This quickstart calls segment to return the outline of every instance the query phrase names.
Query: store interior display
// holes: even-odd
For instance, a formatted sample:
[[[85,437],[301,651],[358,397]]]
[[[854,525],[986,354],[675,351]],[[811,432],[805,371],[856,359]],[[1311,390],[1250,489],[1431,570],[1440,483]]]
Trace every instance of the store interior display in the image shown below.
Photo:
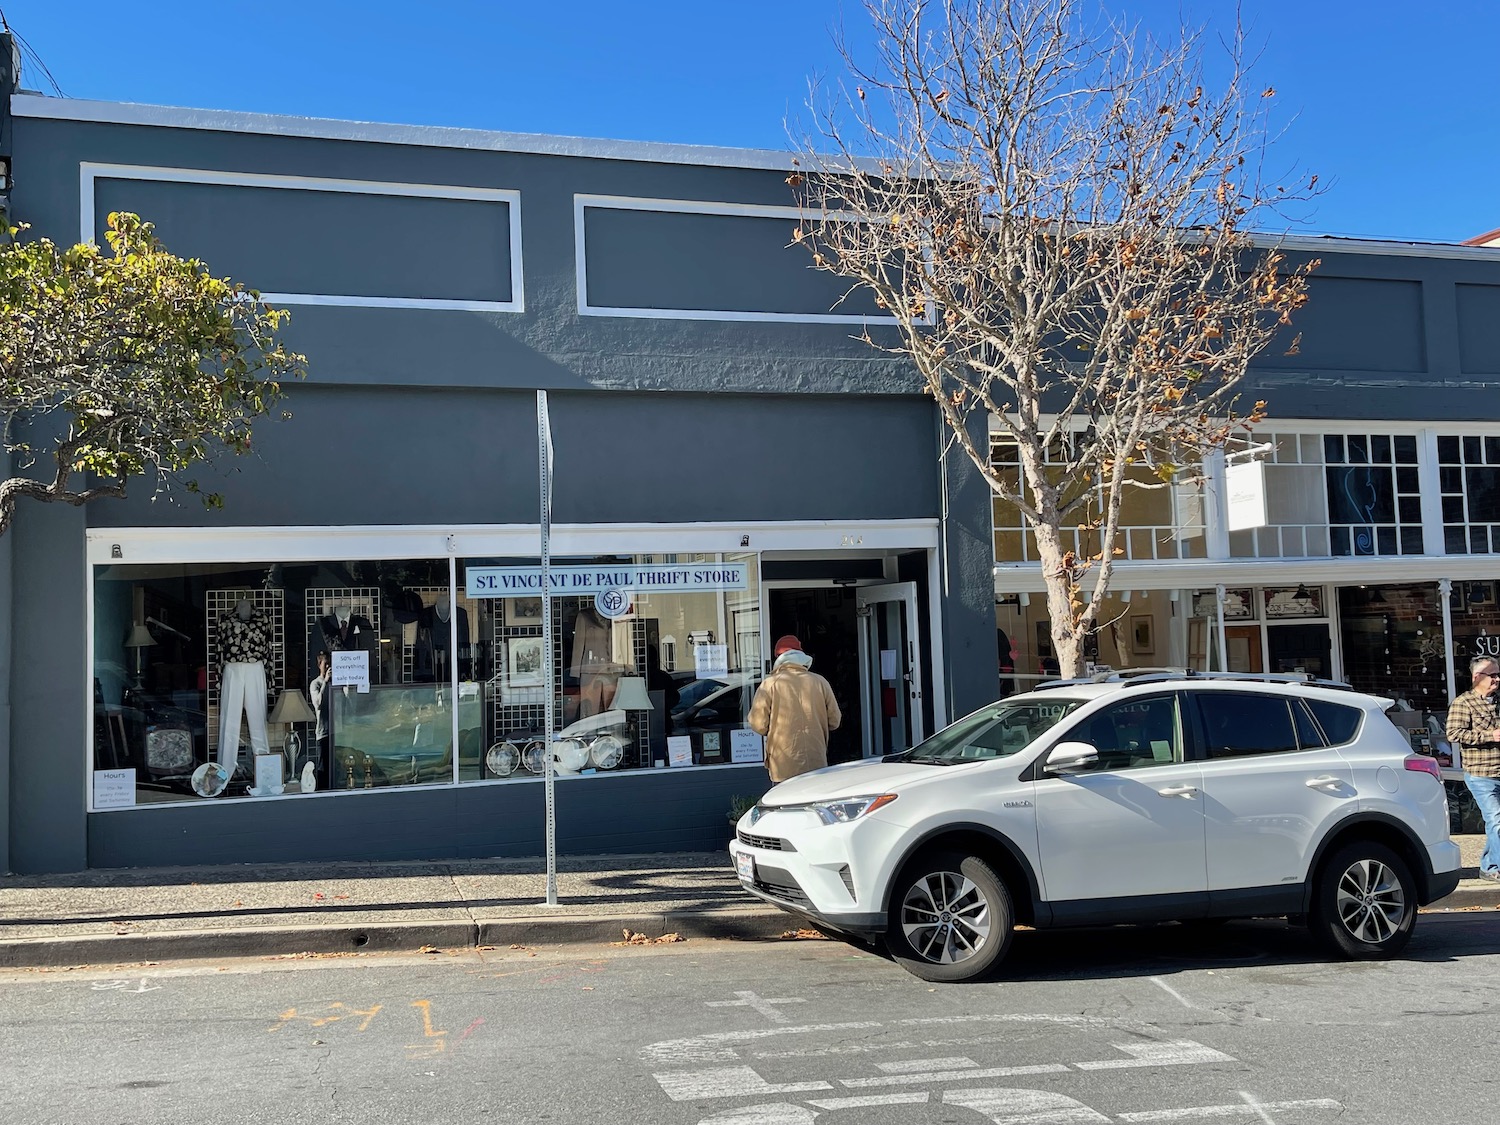
[[[551,763],[564,776],[650,767],[690,671],[663,667],[680,652],[673,637],[720,637],[727,621],[753,617],[753,593],[736,594],[732,607],[721,592],[638,594],[599,602],[593,593],[551,599],[553,646],[544,648],[542,597],[471,597],[448,559],[365,562],[142,564],[96,568],[94,590],[94,768],[135,770],[135,804],[252,796],[293,798],[308,793],[532,778],[544,771],[549,752],[543,742],[549,682],[556,707]]]

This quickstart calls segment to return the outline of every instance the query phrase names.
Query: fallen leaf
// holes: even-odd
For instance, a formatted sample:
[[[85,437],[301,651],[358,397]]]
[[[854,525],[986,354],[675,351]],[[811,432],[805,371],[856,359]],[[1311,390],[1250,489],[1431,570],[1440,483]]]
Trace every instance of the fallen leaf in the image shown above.
[[[348,899],[350,896],[347,894],[338,894],[334,896],[337,899]]]
[[[324,899],[324,894],[320,892],[315,892],[311,895],[313,899],[318,900]]]
[[[424,945],[415,952],[422,954],[432,954],[440,952],[437,946],[430,945]]]
[[[580,990],[586,991],[590,991],[594,990],[594,986],[582,986]]]
[[[783,931],[779,936],[781,940],[827,940],[825,936],[816,930],[808,928],[801,928],[792,930]]]
[[[236,900],[230,905],[237,908],[243,906],[242,900]]]
[[[509,945],[510,950],[523,950],[527,948],[524,944],[518,943]]]

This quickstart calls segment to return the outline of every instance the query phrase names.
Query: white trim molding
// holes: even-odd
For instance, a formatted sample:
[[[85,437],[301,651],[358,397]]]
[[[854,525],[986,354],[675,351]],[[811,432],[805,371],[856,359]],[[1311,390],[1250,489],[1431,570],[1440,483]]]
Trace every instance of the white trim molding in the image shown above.
[[[274,304],[309,305],[521,313],[525,311],[520,192],[513,189],[325,178],[200,169],[80,162],[80,241],[94,241],[96,183],[100,180],[131,180],[204,185],[455,200],[506,204],[508,214],[511,299],[507,301],[306,293],[262,292],[262,300]]]
[[[806,217],[803,211],[794,206],[586,194],[574,194],[575,266],[577,309],[580,316],[603,316],[620,318],[816,324],[895,324],[894,317],[863,314],[831,313],[802,313],[759,311],[605,306],[591,304],[587,291],[587,252],[585,226],[585,210],[643,211],[664,214],[687,214],[753,218],[781,218],[798,221]],[[857,221],[857,215],[839,213],[828,217],[838,221]],[[932,323],[930,314],[921,324]],[[733,263],[725,263],[726,270],[734,268]]]

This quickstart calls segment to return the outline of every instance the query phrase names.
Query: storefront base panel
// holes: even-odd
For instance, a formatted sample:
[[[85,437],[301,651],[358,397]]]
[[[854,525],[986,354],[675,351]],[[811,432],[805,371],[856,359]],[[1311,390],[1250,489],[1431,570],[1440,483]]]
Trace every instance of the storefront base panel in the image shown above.
[[[396,793],[342,794],[254,802],[212,803],[94,814],[88,816],[88,863],[93,869],[221,864],[534,857],[545,854],[543,786],[537,783],[446,788]],[[556,784],[557,851],[561,855],[621,854],[721,850],[732,834],[727,815],[732,796],[756,798],[770,786],[763,766],[647,771],[636,774],[565,780]]]

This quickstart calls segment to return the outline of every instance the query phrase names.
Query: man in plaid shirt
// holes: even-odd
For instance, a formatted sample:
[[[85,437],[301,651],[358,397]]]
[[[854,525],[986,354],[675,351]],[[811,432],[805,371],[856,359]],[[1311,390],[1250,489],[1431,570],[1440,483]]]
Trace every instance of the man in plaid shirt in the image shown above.
[[[1453,701],[1447,714],[1446,735],[1450,743],[1460,748],[1466,783],[1482,814],[1486,829],[1486,843],[1480,860],[1481,876],[1500,882],[1500,715],[1493,697],[1500,684],[1500,662],[1493,657],[1479,656],[1470,661],[1472,687]]]

